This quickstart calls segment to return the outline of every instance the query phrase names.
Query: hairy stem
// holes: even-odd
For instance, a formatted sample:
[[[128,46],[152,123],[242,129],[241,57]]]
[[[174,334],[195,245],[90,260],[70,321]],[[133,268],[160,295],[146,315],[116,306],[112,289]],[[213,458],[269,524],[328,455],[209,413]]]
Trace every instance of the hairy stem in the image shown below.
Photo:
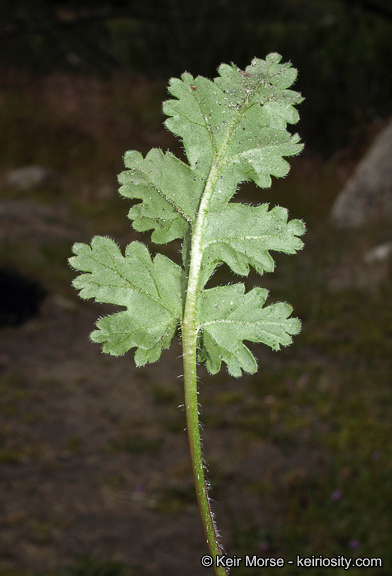
[[[200,290],[200,273],[204,247],[203,242],[203,231],[211,197],[220,172],[225,154],[233,133],[245,107],[249,106],[249,96],[238,112],[228,131],[219,151],[215,157],[204,190],[195,224],[192,233],[188,281],[182,328],[185,401],[188,437],[194,478],[200,512],[209,550],[212,557],[216,576],[228,576],[226,570],[222,567],[216,567],[216,557],[222,553],[217,534],[211,509],[209,503],[201,450],[200,427],[198,413],[196,358],[198,325],[197,320],[197,303]]]
[[[187,429],[193,473],[199,508],[204,530],[206,537],[209,550],[214,562],[214,567],[216,576],[227,576],[226,570],[221,567],[216,567],[216,557],[222,553],[218,540],[213,517],[208,498],[207,487],[204,470],[201,447],[200,429],[198,411],[198,398],[196,368],[196,341],[197,335],[196,331],[189,330],[184,326],[183,336],[184,364],[184,379],[185,401],[187,424]]]
[[[227,576],[226,570],[221,567],[216,567],[216,557],[222,553],[218,539],[213,517],[208,498],[208,490],[205,477],[201,448],[200,427],[198,412],[198,398],[196,364],[198,326],[197,321],[197,304],[201,263],[203,254],[203,230],[205,218],[208,208],[208,204],[220,169],[219,159],[213,165],[204,190],[192,236],[191,257],[189,272],[185,307],[182,325],[182,335],[184,378],[185,403],[187,422],[187,428],[191,459],[195,485],[200,513],[210,553],[214,560],[213,564],[216,576]]]

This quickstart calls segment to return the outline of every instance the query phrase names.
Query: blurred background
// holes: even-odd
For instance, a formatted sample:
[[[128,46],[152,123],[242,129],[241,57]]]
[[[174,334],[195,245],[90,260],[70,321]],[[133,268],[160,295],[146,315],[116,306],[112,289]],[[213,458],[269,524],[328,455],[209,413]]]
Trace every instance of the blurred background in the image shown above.
[[[304,327],[292,346],[276,354],[260,346],[251,347],[259,361],[259,374],[236,381],[224,371],[213,378],[200,368],[200,396],[204,449],[216,518],[227,554],[285,558],[310,557],[382,558],[383,566],[366,572],[379,576],[392,575],[392,470],[391,451],[392,285],[391,281],[392,227],[392,7],[389,0],[230,0],[96,1],[0,0],[0,454],[0,576],[154,576],[160,574],[198,576],[209,572],[199,564],[206,548],[194,492],[185,430],[179,340],[153,365],[137,370],[130,354],[120,358],[107,357],[87,339],[98,316],[110,313],[112,307],[80,301],[70,283],[75,276],[67,262],[74,241],[88,242],[94,234],[111,235],[123,249],[132,240],[148,241],[150,235],[135,233],[126,215],[131,204],[118,196],[116,176],[123,168],[123,152],[134,148],[145,154],[154,146],[183,156],[182,144],[164,129],[161,108],[169,78],[185,71],[213,78],[220,62],[233,62],[243,70],[253,58],[277,51],[300,71],[294,88],[304,95],[297,129],[306,146],[301,156],[291,159],[291,173],[266,191],[247,184],[241,188],[238,200],[289,207],[290,216],[306,221],[305,249],[297,256],[275,255],[277,271],[262,278],[251,274],[245,285],[262,285],[270,290],[270,301],[288,300]],[[179,261],[179,244],[149,247]],[[239,281],[222,266],[218,283]],[[231,574],[253,576],[261,569],[234,568]],[[292,576],[302,572],[290,564],[279,572]],[[324,571],[313,566],[306,573],[317,576]],[[365,569],[351,568],[354,576]]]

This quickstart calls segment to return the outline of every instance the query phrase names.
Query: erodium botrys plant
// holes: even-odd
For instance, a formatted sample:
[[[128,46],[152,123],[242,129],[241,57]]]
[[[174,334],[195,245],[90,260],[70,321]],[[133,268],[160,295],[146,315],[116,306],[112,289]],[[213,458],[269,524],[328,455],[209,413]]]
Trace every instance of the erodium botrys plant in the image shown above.
[[[216,375],[224,361],[231,376],[240,377],[243,371],[254,374],[257,370],[256,359],[243,341],[261,342],[276,350],[292,342],[292,336],[300,332],[300,320],[291,317],[292,307],[283,302],[265,306],[268,291],[257,286],[247,291],[243,283],[204,288],[218,266],[225,262],[237,275],[247,276],[251,265],[260,275],[275,270],[269,250],[293,254],[304,246],[299,238],[306,230],[301,220],[288,220],[288,211],[280,206],[269,210],[268,204],[253,206],[230,202],[241,182],[251,181],[263,189],[271,186],[271,176],[282,177],[289,172],[289,164],[282,157],[297,155],[303,147],[297,134],[292,135],[286,130],[287,123],[294,124],[300,119],[294,106],[302,101],[301,95],[289,89],[298,75],[290,64],[280,64],[280,55],[272,53],[264,60],[256,59],[243,71],[232,65],[222,64],[214,81],[184,73],[180,79],[170,79],[169,92],[174,97],[163,104],[167,128],[182,139],[189,165],[169,153],[153,148],[144,158],[136,151],[126,152],[124,159],[126,170],[119,175],[121,196],[138,201],[130,208],[129,215],[137,232],[152,230],[151,241],[162,245],[176,239],[182,239],[182,267],[159,253],[153,259],[145,244],[135,241],[126,246],[125,257],[115,242],[107,237],[95,236],[90,245],[77,243],[73,247],[72,267],[83,273],[72,282],[83,299],[94,298],[96,302],[116,304],[127,309],[99,319],[90,340],[102,344],[103,352],[118,356],[136,347],[134,357],[137,367],[157,361],[163,350],[169,347],[178,326],[182,337],[185,404],[190,451],[198,502],[207,541],[217,576],[226,575],[226,568],[216,565],[216,558],[222,553],[209,503],[200,439],[196,366],[204,361],[209,372]]]

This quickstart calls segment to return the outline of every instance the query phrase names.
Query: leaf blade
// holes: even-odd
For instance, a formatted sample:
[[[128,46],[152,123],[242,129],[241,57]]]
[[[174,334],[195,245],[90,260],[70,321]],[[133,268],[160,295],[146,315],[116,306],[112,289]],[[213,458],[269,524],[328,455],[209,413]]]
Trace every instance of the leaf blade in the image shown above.
[[[128,216],[133,221],[133,225],[136,230],[142,232],[153,228],[152,240],[157,243],[166,243],[177,238],[183,238],[189,227],[195,220],[199,201],[202,194],[202,183],[188,166],[169,152],[165,154],[159,149],[152,149],[144,158],[136,151],[127,152],[124,157],[125,164],[128,169],[122,172],[118,178],[121,185],[119,192],[123,197],[142,200],[130,209]]]
[[[235,192],[239,182],[252,180],[262,187],[270,187],[272,176],[285,176],[290,168],[283,156],[297,155],[302,149],[298,135],[291,136],[286,130],[287,123],[295,123],[299,117],[294,105],[304,100],[299,93],[285,89],[296,78],[296,71],[287,64],[279,64],[281,57],[273,53],[264,60],[254,59],[244,72],[232,66],[222,65],[218,69],[220,76],[213,81],[200,77],[195,78],[186,72],[182,77],[171,81],[169,92],[178,100],[169,100],[164,103],[163,110],[169,117],[165,123],[167,128],[182,139],[192,169],[206,178],[214,162],[219,158],[221,175],[211,199],[211,206],[215,209],[229,201]]]
[[[181,268],[164,256],[159,254],[152,260],[148,249],[140,242],[133,242],[127,246],[124,257],[114,241],[108,238],[97,236],[91,241],[91,247],[86,244],[76,244],[73,248],[75,256],[69,259],[71,266],[77,270],[84,272],[73,281],[73,286],[80,291],[80,297],[84,299],[94,298],[96,302],[107,303],[124,306],[126,310],[100,319],[97,323],[97,330],[91,334],[92,341],[102,343],[104,352],[114,355],[123,354],[136,346],[135,361],[138,366],[159,358],[162,350],[169,347],[182,313],[183,272]]]
[[[245,276],[249,275],[249,266],[251,266],[261,275],[265,272],[273,272],[275,265],[269,251],[272,250],[292,254],[303,248],[303,243],[299,238],[306,230],[302,221],[295,219],[288,222],[288,211],[281,207],[275,207],[268,212],[268,204],[263,204],[256,207],[240,204],[229,203],[223,210],[210,212],[207,216],[204,237],[204,253],[201,267],[203,271],[201,284],[207,280],[217,265],[221,262],[225,262],[235,273]]]
[[[200,346],[199,361],[206,361],[207,369],[213,374],[217,373],[220,369],[222,361],[226,363],[229,373],[236,377],[240,377],[243,371],[253,374],[257,369],[257,364],[253,355],[243,342],[244,340],[266,344],[275,350],[279,350],[281,346],[286,346],[292,343],[292,336],[299,333],[301,325],[297,318],[289,318],[292,312],[292,307],[288,304],[282,302],[263,307],[269,291],[256,287],[246,293],[244,284],[236,284],[205,290],[201,298],[198,314],[198,318],[200,333]]]

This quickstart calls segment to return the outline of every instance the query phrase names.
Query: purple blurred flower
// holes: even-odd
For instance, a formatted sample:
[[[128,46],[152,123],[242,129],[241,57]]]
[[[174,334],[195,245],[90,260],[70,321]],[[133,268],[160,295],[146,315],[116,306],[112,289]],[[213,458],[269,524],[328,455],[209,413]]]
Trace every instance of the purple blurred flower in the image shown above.
[[[263,541],[260,545],[260,550],[263,551],[268,551],[270,547],[270,545],[268,541]]]
[[[342,494],[341,490],[337,489],[332,493],[331,498],[333,502],[334,500],[334,502],[338,501],[342,498]]]
[[[360,543],[359,541],[355,539],[351,539],[348,544],[349,548],[352,548],[350,549],[355,550],[359,548],[360,547]]]

